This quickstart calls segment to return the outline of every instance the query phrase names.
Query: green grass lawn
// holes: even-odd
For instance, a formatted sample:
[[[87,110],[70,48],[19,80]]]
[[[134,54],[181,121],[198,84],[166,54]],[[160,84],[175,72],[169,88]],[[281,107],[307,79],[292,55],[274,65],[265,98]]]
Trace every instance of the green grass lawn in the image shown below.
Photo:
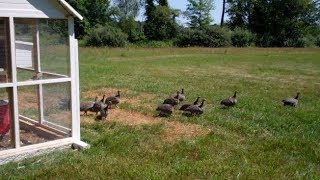
[[[82,101],[93,99],[95,95],[114,94],[117,89],[122,90],[122,98],[127,100],[120,105],[121,113],[111,121],[94,122],[94,116],[82,117],[82,139],[90,144],[91,148],[83,152],[73,151],[58,152],[26,160],[19,163],[12,163],[0,167],[0,178],[86,179],[90,178],[99,179],[189,179],[229,178],[252,179],[320,179],[320,49],[265,49],[253,48],[207,49],[203,48],[169,49],[108,49],[80,48],[80,84]],[[165,97],[182,88],[186,89],[186,102],[193,102],[198,95],[207,100],[205,113],[198,117],[186,117],[176,112],[170,118],[157,118],[155,110]],[[201,135],[182,138],[169,142],[163,139],[164,132],[168,132],[168,123],[195,125],[211,131]],[[142,125],[134,125],[118,122],[116,118],[131,121],[130,113],[160,121],[160,123],[146,123]],[[233,108],[221,109],[219,104],[222,99],[233,95],[234,91],[238,91],[238,104]],[[282,106],[281,100],[286,97],[294,97],[297,92],[301,93],[299,104],[296,108]],[[176,132],[169,132],[169,137]]]

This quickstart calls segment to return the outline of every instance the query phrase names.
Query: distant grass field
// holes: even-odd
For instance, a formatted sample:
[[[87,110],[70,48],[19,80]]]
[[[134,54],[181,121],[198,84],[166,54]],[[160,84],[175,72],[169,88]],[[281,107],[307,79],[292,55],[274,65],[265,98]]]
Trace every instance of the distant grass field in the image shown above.
[[[212,178],[245,179],[320,179],[320,49],[289,49],[235,48],[207,49],[203,48],[169,49],[124,49],[80,48],[80,75],[81,101],[92,100],[97,95],[112,95],[121,89],[123,101],[119,109],[112,109],[109,116],[105,122],[95,122],[93,113],[88,117],[81,116],[82,126],[82,139],[90,144],[91,148],[83,152],[71,151],[58,152],[17,163],[13,163],[0,167],[0,179],[17,178],[82,179],[92,178],[97,179],[208,179]],[[186,117],[176,112],[170,118],[157,118],[154,110],[166,97],[181,88],[185,88],[186,102],[193,102],[198,95],[207,100],[205,113],[198,117]],[[238,91],[238,104],[233,108],[221,109],[219,103],[222,99],[233,95],[234,91]],[[297,92],[301,93],[299,104],[296,108],[282,106],[281,100],[286,97],[294,97]],[[143,120],[156,122],[131,125],[130,121]]]

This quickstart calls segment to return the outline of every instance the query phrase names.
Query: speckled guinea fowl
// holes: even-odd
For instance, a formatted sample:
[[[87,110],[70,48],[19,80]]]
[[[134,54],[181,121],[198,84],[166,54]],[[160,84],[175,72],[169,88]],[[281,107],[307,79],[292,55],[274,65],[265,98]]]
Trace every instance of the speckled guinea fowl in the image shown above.
[[[298,92],[295,98],[286,98],[282,100],[284,106],[289,105],[289,106],[293,106],[294,107],[298,105],[298,100],[300,93]]]
[[[162,104],[158,106],[156,110],[157,111],[159,111],[159,116],[161,116],[165,117],[169,116],[173,113],[174,109],[174,107],[170,104]]]
[[[170,97],[164,100],[163,104],[172,104],[170,105],[175,106],[179,104],[180,102],[178,98],[180,93],[181,92],[177,91],[176,96],[172,97]]]
[[[221,101],[220,104],[226,107],[230,107],[235,105],[237,103],[236,94],[237,96],[237,91],[236,91],[233,96],[232,96]]]
[[[199,115],[204,113],[205,112],[204,103],[206,101],[204,98],[199,106],[195,105],[192,105],[185,109],[184,112],[185,115]]]
[[[96,113],[97,115],[99,111],[100,113],[101,107],[104,107],[105,106],[104,102],[105,96],[104,94],[103,97],[100,101],[96,101],[91,109],[91,111]]]
[[[106,102],[111,101],[111,104],[109,108],[111,108],[111,105],[116,105],[114,106],[118,107],[118,105],[120,102],[120,92],[122,92],[118,90],[116,95],[114,96],[110,96],[106,98],[105,102],[108,103]]]
[[[185,100],[184,88],[182,88],[181,92],[179,94],[177,100],[178,98],[180,102]],[[170,96],[172,97],[176,97],[177,94],[175,93]]]
[[[111,106],[111,101],[108,101],[106,105],[102,105],[100,108],[100,114],[98,116],[97,115],[95,119],[98,120],[106,119],[107,115],[108,117],[109,111],[108,111],[110,104]]]
[[[83,111],[85,116],[86,114],[87,116],[87,112],[92,110],[93,107],[97,100],[97,98],[96,96],[94,101],[90,101],[82,103],[80,106],[80,111]]]
[[[196,100],[195,100],[193,104],[189,103],[182,105],[179,110],[183,111],[187,108],[192,105],[197,105],[198,101],[199,103],[200,96],[198,96]]]

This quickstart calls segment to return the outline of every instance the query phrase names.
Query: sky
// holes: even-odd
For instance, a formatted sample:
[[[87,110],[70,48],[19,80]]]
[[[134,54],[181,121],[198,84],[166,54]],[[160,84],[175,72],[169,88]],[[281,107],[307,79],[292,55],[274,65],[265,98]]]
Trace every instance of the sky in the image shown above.
[[[222,11],[222,0],[214,0],[214,9],[211,13],[213,20],[213,24],[220,24],[221,15]],[[169,6],[174,9],[180,9],[181,11],[185,11],[187,6],[188,2],[187,0],[168,0]],[[185,24],[187,20],[181,17],[177,19],[180,24]],[[144,18],[143,15],[141,15],[137,18],[140,20],[144,20],[145,16]],[[139,13],[141,14],[145,13],[143,12]],[[226,20],[226,17],[225,18]]]

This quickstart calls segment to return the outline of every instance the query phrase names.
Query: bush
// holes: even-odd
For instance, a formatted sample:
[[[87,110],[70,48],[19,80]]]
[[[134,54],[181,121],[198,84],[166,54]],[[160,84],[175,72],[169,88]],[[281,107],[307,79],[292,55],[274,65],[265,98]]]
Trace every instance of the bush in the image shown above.
[[[95,28],[94,28],[89,31],[88,35],[86,35],[84,39],[86,47],[87,46],[102,46],[119,47],[123,47],[126,45],[127,39],[127,35],[121,31],[121,30],[115,27],[109,26],[99,26]]]
[[[295,39],[291,39],[286,43],[285,44],[286,46],[291,47],[313,47],[315,46],[316,38],[310,35],[307,35],[307,36]]]
[[[229,46],[231,41],[229,29],[217,27],[209,27],[205,29],[184,29],[180,32],[176,42],[177,46],[182,47],[194,46],[207,47],[220,47]]]
[[[231,44],[231,32],[228,28],[222,27],[212,26],[214,27],[210,27],[206,29],[205,28],[205,33],[208,37],[209,38],[207,41],[207,47],[221,47],[230,46]]]
[[[315,43],[316,46],[320,47],[320,36],[319,34],[316,38]]]
[[[173,47],[173,42],[171,41],[138,41],[140,42],[131,43],[128,45],[129,47],[138,48],[150,48],[148,47],[153,48],[169,48]]]
[[[254,39],[254,35],[249,31],[245,29],[241,28],[236,28],[233,32],[231,37],[232,45],[236,47],[245,47],[250,46]]]

